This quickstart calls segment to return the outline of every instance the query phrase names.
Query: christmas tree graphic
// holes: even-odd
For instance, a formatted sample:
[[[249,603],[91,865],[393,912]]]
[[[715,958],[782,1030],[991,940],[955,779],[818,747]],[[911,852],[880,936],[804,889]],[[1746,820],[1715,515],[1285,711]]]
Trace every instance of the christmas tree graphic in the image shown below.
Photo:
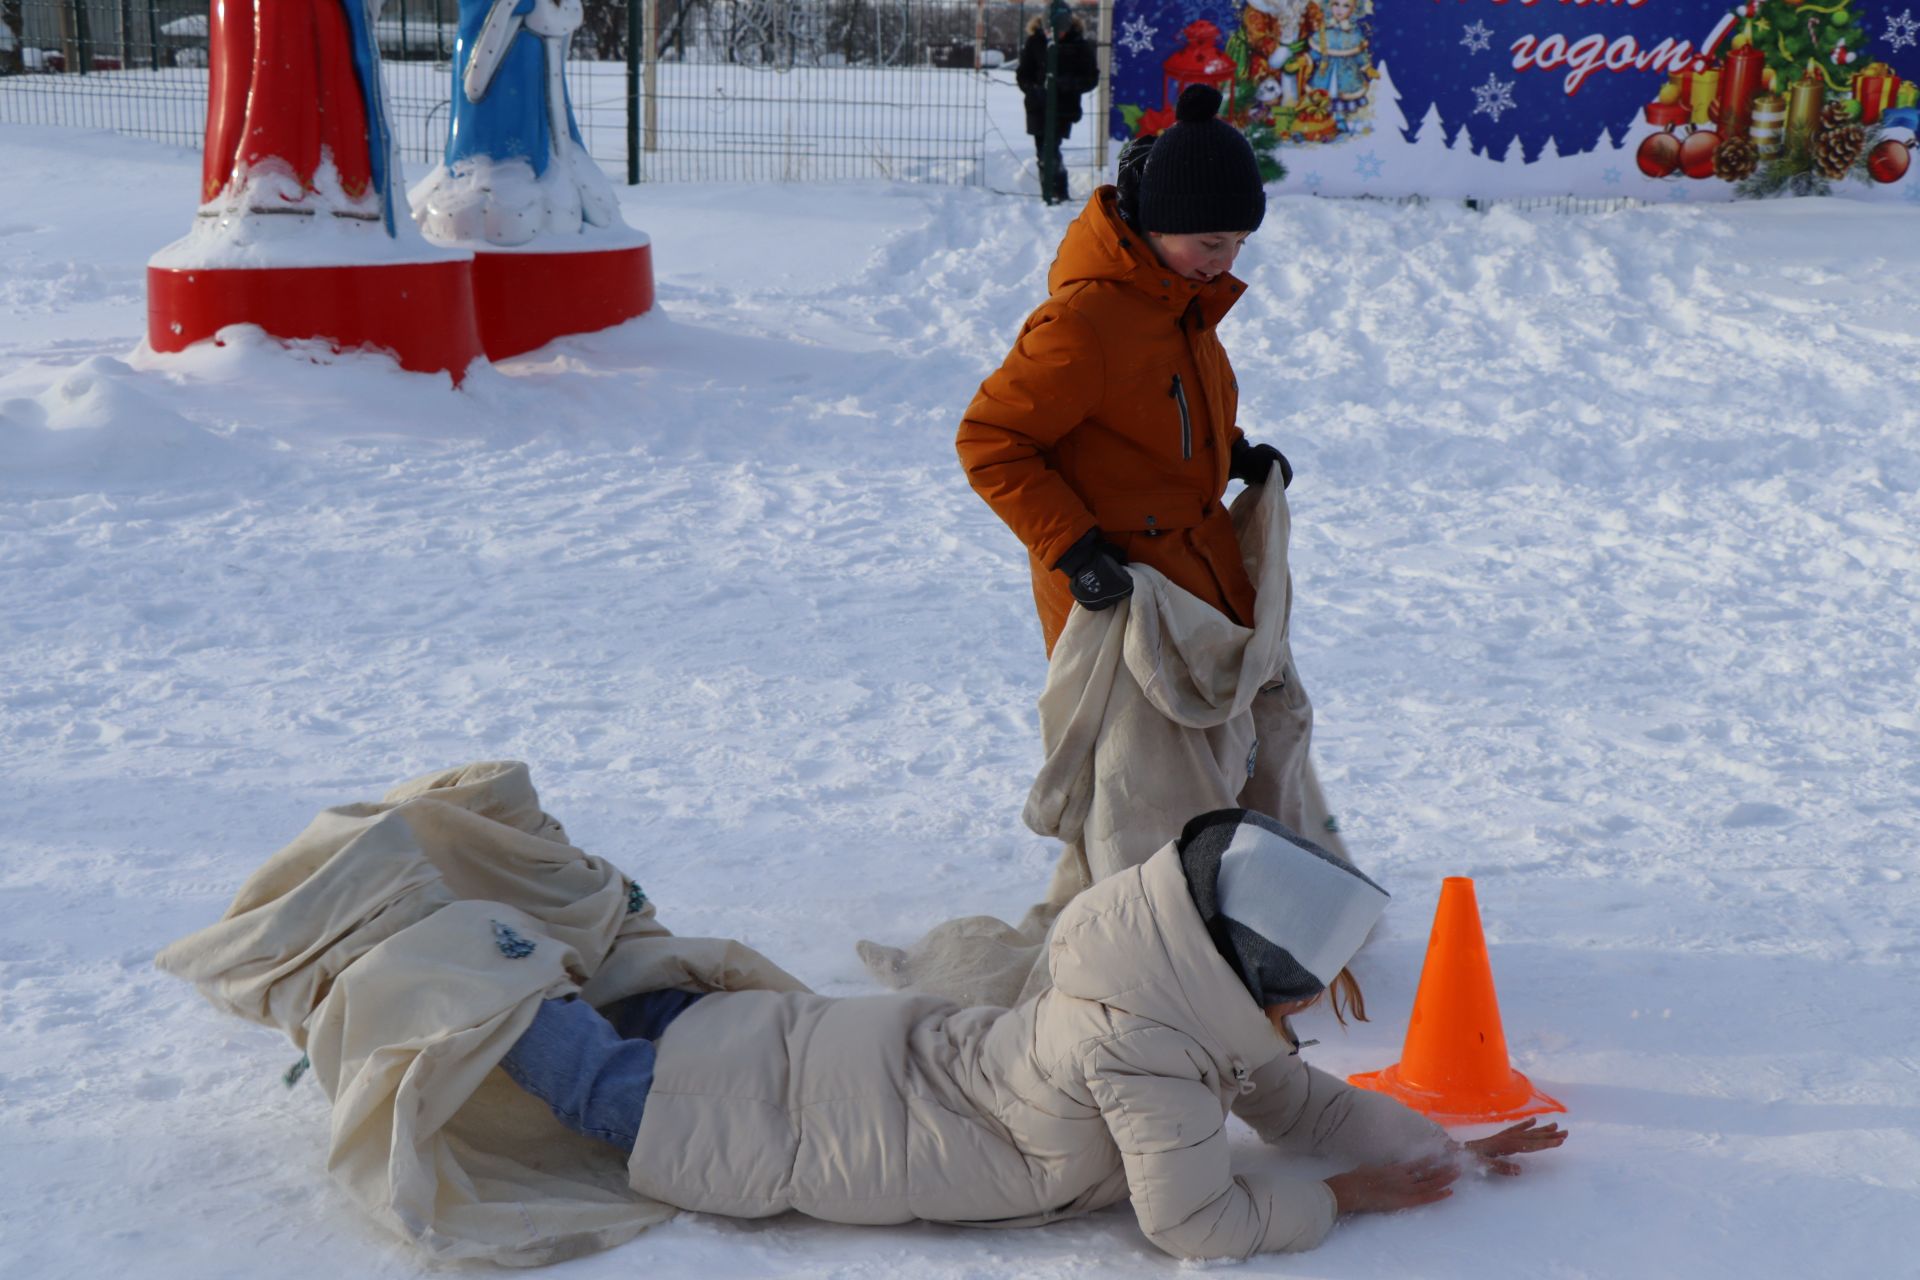
[[[1752,44],[1762,52],[1776,85],[1785,87],[1813,72],[1820,76],[1829,95],[1849,91],[1856,64],[1869,41],[1851,0],[1828,4],[1784,0],[1751,0],[1736,11],[1751,23]]]

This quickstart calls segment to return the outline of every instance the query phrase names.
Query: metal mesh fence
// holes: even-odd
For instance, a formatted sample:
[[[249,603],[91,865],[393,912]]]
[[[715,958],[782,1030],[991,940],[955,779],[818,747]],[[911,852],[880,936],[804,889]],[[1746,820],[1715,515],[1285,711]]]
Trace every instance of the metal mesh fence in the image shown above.
[[[800,181],[870,177],[954,183],[983,181],[987,77],[974,69],[976,6],[964,0],[639,0],[631,12],[624,0],[585,0],[586,23],[576,35],[567,73],[575,114],[588,149],[610,170],[634,180]],[[203,142],[208,80],[208,0],[0,0],[0,122],[107,129],[193,148]],[[405,159],[432,163],[445,149],[459,0],[390,0],[376,24],[395,139]]]
[[[112,130],[192,148],[204,141],[208,78],[209,0],[0,0],[0,123],[29,123]],[[436,160],[446,145],[458,0],[394,0],[375,25],[396,142],[406,160]],[[615,92],[593,96],[594,64],[574,63],[568,72],[582,132],[597,155],[614,162],[623,154],[627,115],[617,75],[607,82]]]
[[[652,45],[653,59],[642,50],[640,176],[644,179],[779,181],[868,177],[970,183],[982,181],[987,84],[975,67],[973,5],[826,0],[659,0],[642,8],[643,40]]]

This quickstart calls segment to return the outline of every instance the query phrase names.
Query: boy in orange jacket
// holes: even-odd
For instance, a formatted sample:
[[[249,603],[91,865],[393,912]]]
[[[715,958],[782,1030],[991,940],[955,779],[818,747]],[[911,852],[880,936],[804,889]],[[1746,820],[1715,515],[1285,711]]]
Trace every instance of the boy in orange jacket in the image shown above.
[[[1277,448],[1249,443],[1236,423],[1238,386],[1215,328],[1246,287],[1228,271],[1239,249],[1265,216],[1264,188],[1252,149],[1240,131],[1216,118],[1222,97],[1209,86],[1193,85],[1181,93],[1174,125],[1150,143],[1136,140],[1122,156],[1119,187],[1101,187],[1066,233],[1049,274],[1049,297],[1028,319],[1002,367],[982,384],[958,429],[957,448],[971,484],[1029,549],[1034,594],[1049,655],[1074,604],[1105,609],[1132,592],[1127,561],[1149,565],[1242,625],[1252,625],[1254,592],[1222,500],[1229,478],[1262,484],[1277,463],[1284,486],[1292,470]]]

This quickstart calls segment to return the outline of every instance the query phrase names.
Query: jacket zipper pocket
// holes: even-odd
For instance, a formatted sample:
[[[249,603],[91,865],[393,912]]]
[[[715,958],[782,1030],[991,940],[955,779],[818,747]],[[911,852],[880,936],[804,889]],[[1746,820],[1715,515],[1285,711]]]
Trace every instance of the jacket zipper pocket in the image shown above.
[[[1192,457],[1192,430],[1190,412],[1181,376],[1174,373],[1170,393],[1176,402],[1180,419],[1181,457],[1189,461]]]

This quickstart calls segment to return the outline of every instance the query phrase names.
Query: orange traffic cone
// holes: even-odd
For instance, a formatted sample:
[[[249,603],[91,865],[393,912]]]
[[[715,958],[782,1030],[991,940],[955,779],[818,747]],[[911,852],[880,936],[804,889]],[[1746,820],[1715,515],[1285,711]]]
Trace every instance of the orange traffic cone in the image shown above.
[[[1400,1062],[1381,1071],[1349,1076],[1353,1085],[1386,1093],[1444,1125],[1511,1120],[1567,1108],[1539,1090],[1510,1065],[1472,879],[1448,876],[1444,881]]]

